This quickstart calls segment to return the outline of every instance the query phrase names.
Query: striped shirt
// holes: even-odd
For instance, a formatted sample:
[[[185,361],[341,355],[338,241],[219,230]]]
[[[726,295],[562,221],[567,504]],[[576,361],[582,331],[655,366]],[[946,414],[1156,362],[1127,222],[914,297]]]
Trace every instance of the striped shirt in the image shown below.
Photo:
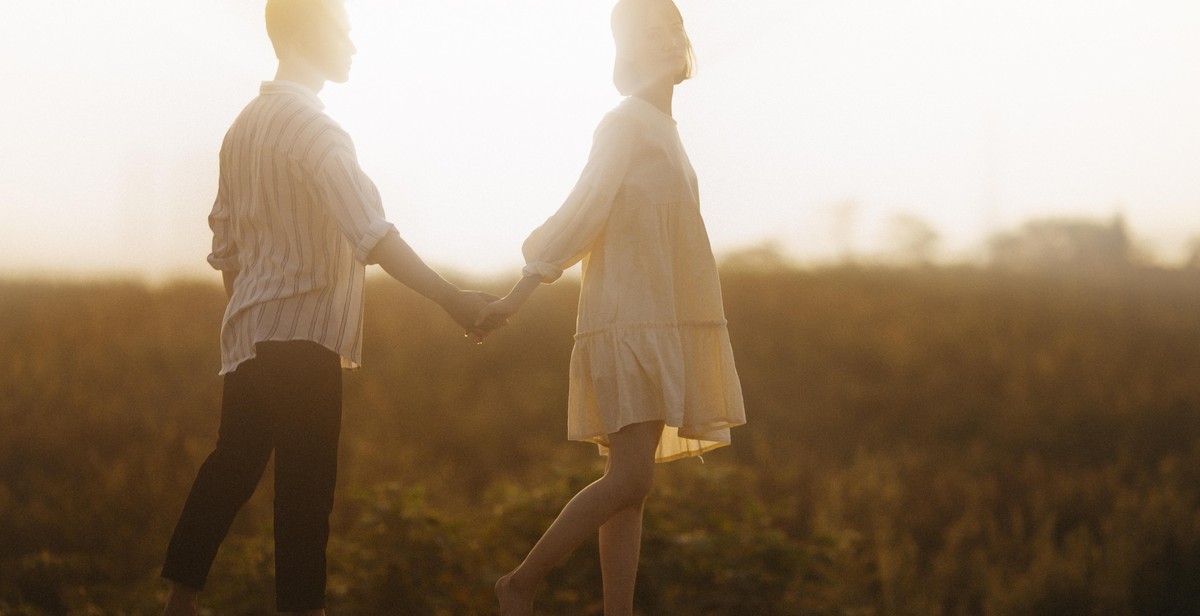
[[[262,83],[259,96],[249,103],[229,129],[221,146],[218,194],[208,220],[213,233],[212,251],[207,260],[215,269],[238,272],[221,329],[222,374],[233,371],[242,362],[255,356],[255,343],[262,341],[310,340],[340,354],[343,367],[356,368],[361,362],[364,273],[372,249],[395,227],[386,220],[377,188],[358,165],[352,140],[346,132],[323,112],[324,106],[313,91],[299,84],[276,80]]]

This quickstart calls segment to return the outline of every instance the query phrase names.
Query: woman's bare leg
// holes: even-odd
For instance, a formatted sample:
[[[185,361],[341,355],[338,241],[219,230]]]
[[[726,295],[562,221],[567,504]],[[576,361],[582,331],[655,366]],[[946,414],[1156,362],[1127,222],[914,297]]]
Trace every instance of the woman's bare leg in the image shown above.
[[[630,425],[609,436],[609,461],[605,474],[573,497],[518,567],[497,582],[496,591],[503,616],[529,616],[532,612],[533,598],[538,585],[548,572],[588,537],[617,514],[630,508],[639,511],[638,533],[640,537],[640,509],[652,486],[655,453],[663,425],[661,420]],[[629,525],[626,521],[620,528],[618,535],[627,535]],[[627,538],[621,545],[627,545]]]
[[[599,548],[603,580],[604,612],[605,616],[631,616],[633,612],[633,601],[641,544],[643,512],[643,503],[621,510],[601,526],[599,532]]]

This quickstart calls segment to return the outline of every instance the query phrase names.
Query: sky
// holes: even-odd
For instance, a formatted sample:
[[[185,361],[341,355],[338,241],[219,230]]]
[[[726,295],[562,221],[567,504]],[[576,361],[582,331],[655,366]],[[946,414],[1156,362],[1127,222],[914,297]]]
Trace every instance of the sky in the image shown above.
[[[700,180],[702,212],[718,255],[772,242],[796,260],[821,263],[850,250],[865,255],[887,252],[898,217],[917,218],[937,231],[940,259],[977,259],[984,238],[1037,218],[1123,216],[1138,240],[1165,262],[1180,259],[1200,228],[1200,3],[1193,0],[760,0],[733,2],[678,0],[698,58],[697,76],[677,88],[673,114]],[[0,24],[0,275],[214,276],[203,260],[211,242],[206,220],[215,193],[218,151],[225,129],[276,67],[262,24],[262,1],[39,0],[3,3]],[[380,189],[389,218],[426,261],[448,270],[479,275],[517,274],[522,239],[556,209],[579,176],[596,123],[620,98],[611,84],[612,42],[607,22],[612,0],[352,0],[349,5],[357,53],[349,84],[329,85],[321,93],[327,112],[353,135],[361,164]]]

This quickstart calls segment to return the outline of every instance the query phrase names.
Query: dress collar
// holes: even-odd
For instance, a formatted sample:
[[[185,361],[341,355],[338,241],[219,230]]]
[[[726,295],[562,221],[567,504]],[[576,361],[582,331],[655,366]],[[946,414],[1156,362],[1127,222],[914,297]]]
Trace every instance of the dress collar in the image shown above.
[[[622,105],[635,109],[637,113],[650,117],[655,117],[661,120],[665,120],[672,125],[677,125],[676,121],[672,116],[668,115],[649,102],[635,96],[628,96]]]

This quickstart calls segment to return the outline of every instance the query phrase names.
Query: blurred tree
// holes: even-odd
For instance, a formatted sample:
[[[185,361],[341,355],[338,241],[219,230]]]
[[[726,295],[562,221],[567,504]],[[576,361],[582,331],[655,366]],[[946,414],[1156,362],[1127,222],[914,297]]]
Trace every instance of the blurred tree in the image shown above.
[[[1035,220],[1025,223],[1019,230],[995,235],[989,241],[991,262],[996,266],[1020,269],[1049,269],[1100,272],[1126,269],[1144,261],[1144,257],[1133,245],[1123,216],[1118,215],[1108,222],[1072,218]]]
[[[774,240],[767,241],[723,254],[719,260],[722,270],[771,272],[788,269],[795,264],[787,257],[779,241]]]
[[[1188,246],[1188,253],[1184,263],[1184,267],[1190,269],[1200,269],[1200,235],[1196,235],[1190,240]]]
[[[895,260],[906,265],[928,265],[932,260],[940,235],[933,226],[923,219],[913,213],[897,213],[889,218],[886,229],[890,256]]]
[[[849,199],[838,203],[833,206],[833,222],[832,235],[837,244],[838,253],[841,261],[847,263],[854,261],[853,240],[860,204],[855,200]]]

